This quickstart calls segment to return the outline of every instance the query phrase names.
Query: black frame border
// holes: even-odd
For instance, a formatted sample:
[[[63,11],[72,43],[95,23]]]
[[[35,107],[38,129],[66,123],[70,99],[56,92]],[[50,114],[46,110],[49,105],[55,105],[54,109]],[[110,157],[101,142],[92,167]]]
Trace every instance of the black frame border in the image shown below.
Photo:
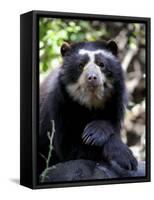
[[[128,183],[147,182],[151,181],[151,113],[151,68],[150,70],[151,62],[151,18],[135,17],[124,16],[104,15],[93,14],[73,13],[59,12],[43,11],[31,11],[20,16],[20,93],[20,160],[20,184],[29,187],[33,189],[48,188],[62,187],[83,186],[97,185],[114,184]],[[38,142],[39,120],[39,53],[39,17],[62,18],[82,20],[99,20],[115,22],[136,23],[144,23],[146,26],[146,177],[137,177],[113,179],[85,181],[70,182],[44,183],[39,183],[37,175],[37,146]]]

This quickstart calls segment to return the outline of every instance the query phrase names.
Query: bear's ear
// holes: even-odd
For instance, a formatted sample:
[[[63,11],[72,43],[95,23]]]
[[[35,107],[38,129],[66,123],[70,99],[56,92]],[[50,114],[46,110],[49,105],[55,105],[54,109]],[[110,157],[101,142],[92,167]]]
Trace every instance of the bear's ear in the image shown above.
[[[113,55],[117,56],[118,52],[118,47],[115,41],[112,40],[107,42],[107,46],[106,46],[108,50],[112,52]]]
[[[65,42],[64,42],[61,47],[61,55],[64,56],[65,56],[67,52],[71,49],[71,45],[69,43]]]

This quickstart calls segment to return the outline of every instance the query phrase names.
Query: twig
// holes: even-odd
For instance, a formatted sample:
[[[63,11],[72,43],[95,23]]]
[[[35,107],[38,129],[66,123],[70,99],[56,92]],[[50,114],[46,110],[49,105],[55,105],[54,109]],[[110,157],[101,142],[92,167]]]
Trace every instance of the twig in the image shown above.
[[[50,142],[49,147],[49,151],[48,156],[46,162],[46,168],[50,167],[49,166],[49,164],[52,152],[53,147],[52,143],[55,130],[55,127],[54,120],[51,120],[52,126],[52,131],[51,135],[49,131],[47,134]]]
[[[39,152],[40,156],[45,160],[46,163],[47,158],[41,153]]]
[[[53,145],[52,144],[53,138],[55,131],[55,125],[54,120],[51,120],[52,126],[52,131],[51,135],[50,132],[47,132],[47,136],[48,136],[50,142],[49,147],[48,157],[46,159],[45,156],[42,155],[43,157],[46,161],[46,167],[44,171],[43,172],[40,177],[42,183],[42,180],[43,182],[46,176],[46,174],[48,170],[47,169],[49,168],[49,164],[52,154]]]

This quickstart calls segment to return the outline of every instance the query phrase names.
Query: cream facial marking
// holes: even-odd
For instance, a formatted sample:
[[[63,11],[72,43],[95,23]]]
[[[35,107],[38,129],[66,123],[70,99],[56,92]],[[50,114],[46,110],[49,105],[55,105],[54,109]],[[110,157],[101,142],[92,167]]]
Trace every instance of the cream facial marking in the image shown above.
[[[103,103],[104,103],[103,98],[104,94],[103,96],[104,87],[100,85],[94,93],[91,93],[85,83],[84,73],[79,79],[77,83],[71,84],[67,86],[67,90],[73,98],[74,100],[78,102],[82,105],[84,105],[90,109],[93,107],[96,108],[102,107]]]
[[[101,49],[100,49],[93,51],[88,50],[84,49],[80,49],[78,53],[81,55],[89,54],[88,55],[89,57],[91,62],[94,62],[95,58],[96,53],[97,54],[101,54],[100,53],[106,57],[111,58],[115,58],[113,54],[109,52],[105,51]]]
[[[67,90],[74,100],[87,107],[90,109],[94,107],[95,108],[102,108],[105,104],[106,99],[107,99],[110,94],[110,91],[105,97],[104,94],[105,89],[104,87],[104,83],[107,82],[105,75],[101,72],[100,68],[95,62],[95,55],[100,53],[106,57],[115,57],[109,52],[107,52],[102,50],[90,51],[85,49],[81,49],[78,53],[81,55],[83,55],[87,54],[89,58],[89,62],[84,66],[83,71],[80,76],[76,83],[70,84],[67,86]],[[93,91],[90,90],[87,83],[87,76],[89,72],[94,74],[97,75],[98,85]],[[110,86],[110,89],[112,89],[112,86]]]

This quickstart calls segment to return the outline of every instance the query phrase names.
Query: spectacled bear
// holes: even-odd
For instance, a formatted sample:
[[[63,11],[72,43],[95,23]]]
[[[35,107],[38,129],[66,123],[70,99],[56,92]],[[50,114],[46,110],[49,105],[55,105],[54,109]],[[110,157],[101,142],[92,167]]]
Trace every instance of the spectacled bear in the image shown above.
[[[61,48],[61,53],[63,60],[61,67],[58,68],[51,72],[40,87],[40,127],[38,151],[42,155],[46,157],[49,151],[49,143],[48,132],[52,132],[52,126],[51,121],[54,120],[55,132],[52,136],[52,153],[50,161],[50,165],[71,160],[83,159],[87,160],[98,161],[102,160],[110,163],[113,161],[117,162],[122,168],[129,170],[135,170],[137,167],[137,162],[131,151],[126,144],[123,143],[120,136],[121,126],[124,116],[126,101],[126,92],[123,71],[119,60],[118,59],[118,49],[117,44],[113,41],[106,42],[102,41],[98,41],[94,42],[81,42],[72,44],[64,43]],[[38,168],[39,174],[45,167],[45,163],[39,156],[38,161]]]

